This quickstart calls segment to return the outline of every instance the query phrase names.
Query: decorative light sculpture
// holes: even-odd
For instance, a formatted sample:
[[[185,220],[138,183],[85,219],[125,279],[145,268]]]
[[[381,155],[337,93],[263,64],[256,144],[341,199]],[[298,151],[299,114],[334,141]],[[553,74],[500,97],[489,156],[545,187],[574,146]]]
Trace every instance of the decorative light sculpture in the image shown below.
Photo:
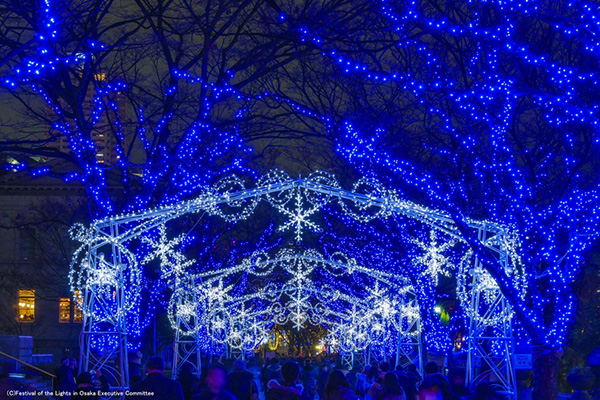
[[[430,233],[430,243],[425,243],[415,238],[412,242],[425,252],[422,255],[414,259],[414,263],[423,265],[427,268],[423,271],[423,275],[428,275],[431,279],[434,285],[437,286],[439,282],[439,275],[450,276],[451,272],[454,268],[448,257],[442,254],[447,250],[456,244],[456,240],[451,240],[444,243],[438,244],[437,234],[433,229]]]
[[[178,337],[205,337],[216,346],[223,345],[244,352],[264,343],[273,324],[292,321],[297,328],[306,323],[326,324],[337,338],[338,347],[347,351],[356,351],[370,345],[387,345],[392,330],[400,338],[420,337],[419,308],[407,279],[381,269],[365,267],[340,252],[335,252],[327,258],[312,249],[299,254],[284,249],[273,258],[265,251],[259,251],[235,266],[194,274],[187,272],[194,262],[187,259],[179,249],[184,240],[183,235],[168,240],[164,224],[185,214],[206,212],[232,222],[250,217],[258,204],[263,201],[291,218],[281,226],[286,230],[293,227],[296,240],[301,240],[305,228],[316,229],[315,222],[305,219],[328,206],[338,204],[344,214],[360,222],[399,215],[417,220],[450,238],[442,247],[451,247],[448,242],[465,242],[452,218],[444,212],[429,209],[401,199],[395,191],[386,189],[374,179],[360,179],[353,187],[355,191],[345,191],[329,173],[315,172],[304,178],[292,179],[284,172],[274,171],[259,178],[257,187],[248,189],[240,178],[234,177],[223,179],[213,186],[206,187],[196,199],[138,213],[120,215],[95,221],[86,234],[77,234],[86,242],[76,254],[72,270],[73,282],[80,276],[93,276],[95,269],[109,281],[107,271],[132,269],[132,273],[126,272],[124,277],[135,277],[140,272],[136,260],[127,248],[133,239],[144,237],[147,232],[154,232],[156,239],[141,239],[149,251],[142,261],[159,260],[163,278],[173,290],[168,314]],[[512,240],[511,229],[488,221],[467,220],[468,227],[496,239],[482,241],[482,245],[498,254],[510,276],[517,270],[518,241]],[[235,294],[232,278],[239,274],[267,277],[276,268],[285,272],[289,278],[287,282],[278,284],[270,283],[253,293]],[[428,251],[422,262],[434,261],[430,271],[439,271],[445,268],[440,250],[424,245]],[[367,276],[370,283],[359,290],[344,286],[344,277]],[[103,293],[97,283],[86,287],[86,299],[102,299]],[[87,307],[88,322],[84,324],[87,334],[94,335],[93,324],[104,317],[90,312]],[[501,308],[491,310],[503,320],[513,311],[503,302]],[[101,261],[99,253],[101,248],[113,248],[111,261]],[[479,289],[496,290],[489,285],[465,291],[472,296],[480,296]],[[310,276],[316,272],[335,278],[316,281]],[[113,319],[114,324],[123,324],[123,319]],[[119,332],[127,327],[118,325]],[[114,260],[129,260],[120,264]],[[472,321],[478,311],[474,309]]]

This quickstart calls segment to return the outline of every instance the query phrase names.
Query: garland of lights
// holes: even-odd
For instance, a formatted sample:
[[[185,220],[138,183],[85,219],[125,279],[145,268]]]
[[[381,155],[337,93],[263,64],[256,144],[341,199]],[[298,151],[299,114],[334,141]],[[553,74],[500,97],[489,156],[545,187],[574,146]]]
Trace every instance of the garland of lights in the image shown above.
[[[439,244],[434,230],[430,234],[430,243],[412,240],[424,253],[414,259],[414,263],[426,266],[421,274],[437,286],[439,274],[448,275],[453,268],[444,252],[462,240],[451,219],[443,213],[401,200],[396,192],[386,189],[374,179],[361,179],[355,183],[351,192],[343,190],[331,174],[319,171],[295,180],[280,171],[272,171],[259,179],[256,188],[246,189],[244,182],[236,176],[230,176],[205,189],[195,200],[134,214],[121,215],[96,221],[88,231],[81,227],[72,230],[72,236],[85,244],[76,252],[72,267],[73,290],[85,289],[83,276],[89,275],[93,278],[88,288],[102,299],[106,298],[103,287],[115,284],[109,273],[129,264],[131,282],[126,282],[126,289],[139,286],[140,266],[124,244],[150,230],[156,234],[141,237],[141,243],[149,250],[139,263],[143,266],[156,259],[160,262],[161,279],[172,290],[167,309],[170,323],[180,336],[204,337],[217,344],[226,344],[229,348],[248,351],[266,342],[273,325],[291,323],[298,330],[306,323],[327,325],[336,336],[339,348],[344,351],[359,351],[370,345],[385,345],[393,330],[403,337],[420,335],[419,307],[414,300],[408,302],[405,297],[413,289],[405,278],[400,279],[391,273],[361,266],[353,259],[340,252],[333,252],[327,259],[312,249],[297,254],[289,249],[283,249],[273,258],[264,250],[257,251],[236,266],[199,273],[190,273],[196,261],[188,259],[180,249],[186,238],[183,234],[169,240],[165,223],[186,213],[206,212],[232,222],[248,218],[261,201],[265,201],[289,219],[279,227],[279,231],[293,230],[296,241],[301,241],[303,231],[321,229],[309,218],[328,204],[337,201],[344,215],[362,223],[396,214],[409,216],[449,235],[452,240]],[[508,267],[516,271],[518,242],[515,235],[509,237],[506,228],[493,223],[469,220],[469,224],[476,229],[484,226],[500,240],[487,240],[482,244],[507,255],[513,265]],[[376,284],[370,292],[361,294],[325,284],[318,286],[309,277],[317,268],[332,277],[366,275]],[[278,285],[271,283],[250,294],[239,293],[235,285],[225,284],[237,274],[268,277],[275,269],[285,272],[290,278],[287,283]],[[96,251],[104,246],[113,246],[126,262],[117,268],[99,258],[99,265],[90,268],[86,258],[95,259]],[[463,262],[459,273],[459,292],[463,305],[468,303],[462,298],[469,290],[490,292],[490,285],[466,289]],[[138,224],[113,237],[101,233],[117,224],[129,224],[135,220]],[[487,323],[496,323],[511,317],[512,313],[486,316]],[[85,313],[99,320],[113,314],[97,315],[82,305]],[[132,298],[139,298],[139,289],[131,289]],[[479,310],[470,310],[468,314],[478,319]],[[485,272],[477,271],[484,279]],[[77,268],[84,272],[77,275]]]
[[[494,309],[498,301],[502,298],[502,294],[497,283],[489,273],[484,269],[480,263],[473,261],[473,252],[470,248],[461,259],[457,275],[457,295],[468,316],[487,326],[496,326],[508,321],[513,317],[514,313],[511,307]],[[527,288],[526,276],[521,258],[517,252],[513,251],[507,254],[510,260],[510,268],[504,271],[511,280],[523,299]],[[501,237],[493,236],[486,241],[488,245],[497,246],[499,241],[506,241],[506,248],[518,248],[518,236],[513,234]],[[473,292],[481,293],[484,301],[480,303],[477,310],[470,297]]]
[[[136,305],[140,297],[142,275],[134,254],[127,249],[123,244],[116,241],[112,243],[112,251],[119,254],[120,258],[117,263],[106,261],[104,253],[98,253],[95,258],[89,259],[88,254],[91,248],[104,244],[104,239],[92,238],[88,231],[80,224],[76,224],[71,230],[72,238],[85,242],[75,251],[70,267],[69,276],[70,288],[79,307],[85,317],[94,317],[98,322],[109,321],[113,322],[123,317]],[[94,292],[94,302],[89,304],[85,302],[82,294],[87,290]],[[119,304],[120,290],[125,286],[124,297]]]
[[[320,229],[308,218],[316,212],[322,210],[324,206],[337,201],[344,213],[357,221],[365,223],[377,218],[386,218],[392,215],[403,215],[420,221],[446,233],[459,241],[464,241],[450,215],[401,199],[397,192],[384,188],[382,184],[372,178],[361,178],[353,186],[353,191],[343,190],[333,175],[322,171],[316,171],[303,178],[293,179],[285,172],[274,170],[258,179],[256,187],[248,189],[240,178],[234,175],[222,179],[212,186],[206,186],[202,192],[196,199],[137,213],[126,213],[96,220],[92,225],[92,229],[101,231],[112,224],[138,221],[142,222],[139,226],[114,237],[113,240],[123,241],[142,233],[155,224],[159,226],[169,219],[173,219],[187,213],[197,213],[203,211],[220,217],[232,223],[249,218],[261,200],[265,201],[289,219],[279,228],[280,231],[294,227],[297,242],[302,240],[301,234],[306,229]],[[508,227],[489,221],[480,221],[468,219],[468,224],[475,229],[485,228],[491,232],[508,232]],[[295,206],[288,207],[291,199],[295,199]],[[308,209],[303,208],[305,199],[310,205]]]
[[[210,339],[218,343],[226,343],[230,348],[250,351],[264,343],[273,325],[291,322],[295,329],[301,329],[305,323],[328,325],[339,338],[340,348],[346,351],[359,351],[371,344],[384,344],[392,327],[406,336],[417,336],[421,331],[414,328],[414,321],[419,320],[419,311],[414,300],[407,302],[402,297],[411,290],[405,281],[394,283],[388,274],[360,266],[340,253],[334,253],[327,260],[314,250],[308,250],[298,255],[289,249],[282,249],[272,260],[265,251],[257,251],[238,265],[229,269],[213,271],[197,274],[190,278],[190,282],[205,278],[203,282],[191,288],[187,287],[174,291],[169,304],[169,318],[173,328],[181,335],[197,335],[203,327]],[[376,279],[375,286],[362,298],[343,293],[326,285],[317,288],[309,277],[317,267],[336,277],[353,273],[368,274]],[[280,286],[270,284],[254,293],[237,296],[232,295],[233,285],[225,286],[223,282],[228,277],[243,272],[261,276],[270,275],[276,268],[286,271],[290,279]],[[268,301],[271,305],[264,310],[252,309],[258,300]],[[329,305],[339,301],[344,302],[346,311],[333,310]],[[395,296],[385,295],[388,289],[393,287]],[[380,285],[385,285],[387,289],[383,289]],[[193,326],[194,320],[199,325]]]

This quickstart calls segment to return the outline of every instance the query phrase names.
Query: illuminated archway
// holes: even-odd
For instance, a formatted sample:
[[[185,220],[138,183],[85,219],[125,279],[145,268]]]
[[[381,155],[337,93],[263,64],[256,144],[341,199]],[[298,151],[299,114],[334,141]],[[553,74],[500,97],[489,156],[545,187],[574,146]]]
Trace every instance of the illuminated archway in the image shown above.
[[[116,338],[120,364],[115,372],[124,388],[128,385],[127,366],[127,330],[125,314],[139,302],[140,294],[137,283],[141,274],[141,264],[159,258],[162,273],[170,281],[174,296],[169,308],[177,331],[191,337],[199,334],[202,319],[217,309],[207,308],[208,314],[199,313],[195,308],[214,288],[206,287],[206,293],[193,289],[203,281],[218,282],[217,276],[189,276],[186,269],[192,262],[177,248],[183,237],[167,239],[165,223],[187,214],[204,212],[234,222],[251,216],[259,202],[266,202],[288,219],[278,231],[293,231],[296,241],[300,242],[305,228],[318,228],[310,216],[324,210],[325,205],[338,205],[342,213],[360,222],[366,223],[374,219],[400,215],[414,219],[457,242],[465,242],[451,217],[443,212],[429,209],[401,199],[396,191],[386,189],[376,181],[363,178],[356,183],[351,191],[343,190],[332,175],[318,171],[305,178],[291,179],[286,173],[275,171],[262,176],[254,188],[246,188],[242,180],[234,176],[220,181],[193,200],[138,213],[119,215],[96,221],[87,229],[79,225],[73,229],[74,237],[84,243],[75,253],[70,274],[73,292],[78,291],[84,295],[79,302],[84,314],[82,337],[83,368],[89,369],[104,365],[110,356],[95,358],[91,349],[91,337],[106,334]],[[475,379],[476,358],[485,362],[507,391],[514,393],[515,379],[512,364],[512,309],[502,295],[497,284],[483,268],[477,257],[467,250],[457,272],[458,296],[469,317],[467,376],[469,382]],[[503,265],[507,277],[524,293],[525,285],[518,254],[519,245],[516,234],[507,227],[487,221],[470,220],[467,225],[478,233],[481,243],[495,253]],[[424,252],[422,262],[428,265],[427,273],[434,278],[443,266],[439,248],[433,239],[430,244],[421,244]],[[326,307],[315,315],[332,317],[332,321],[353,320],[348,316],[359,297],[349,296],[345,313],[328,312]],[[145,241],[152,250],[145,259],[139,262],[127,246],[134,239]],[[236,266],[254,274],[269,268],[273,263],[250,261]],[[233,344],[246,342],[242,335],[224,328],[222,338],[237,338]],[[335,266],[346,270],[344,274],[352,274],[357,264],[347,259]],[[344,338],[353,337],[348,325],[337,323],[336,328]],[[218,326],[236,326],[241,320],[224,316]],[[301,293],[315,299],[328,293],[321,289],[312,291],[306,290]],[[149,240],[144,234],[157,229],[161,232],[159,240]],[[291,316],[271,308],[267,315]],[[113,328],[102,332],[98,331],[98,322]],[[295,260],[309,260],[311,255],[294,255]],[[312,259],[327,268],[335,264]],[[493,348],[503,356],[498,359],[489,350]],[[271,307],[286,309],[275,300]],[[236,310],[249,310],[241,302]],[[260,331],[260,326],[250,324],[252,330]],[[264,295],[275,296],[277,289]],[[249,332],[245,325],[239,332]],[[188,350],[184,358],[195,353]]]
[[[339,349],[346,354],[364,351],[371,345],[392,346],[414,347],[413,352],[407,353],[411,362],[421,357],[422,352],[420,338],[421,329],[419,308],[410,283],[406,278],[359,265],[354,260],[338,252],[332,254],[327,258],[312,249],[297,253],[289,249],[283,249],[272,258],[265,251],[258,251],[234,267],[187,276],[190,282],[180,283],[180,288],[174,288],[169,307],[169,318],[176,332],[177,342],[184,344],[205,340],[224,345],[229,352],[233,351],[242,355],[253,350],[265,342],[271,327],[291,322],[295,329],[300,329],[307,323],[324,326],[329,329]],[[278,274],[278,284],[272,283],[258,289],[252,287],[242,291],[234,284],[223,284],[242,274],[258,276],[270,276],[275,270],[286,275]],[[338,284],[335,288],[325,282],[338,279]],[[192,353],[188,349],[180,359],[184,362],[190,361],[184,356]],[[394,343],[389,342],[392,335],[397,339]],[[320,279],[314,278],[318,271],[321,275]],[[340,282],[345,276],[349,282]]]

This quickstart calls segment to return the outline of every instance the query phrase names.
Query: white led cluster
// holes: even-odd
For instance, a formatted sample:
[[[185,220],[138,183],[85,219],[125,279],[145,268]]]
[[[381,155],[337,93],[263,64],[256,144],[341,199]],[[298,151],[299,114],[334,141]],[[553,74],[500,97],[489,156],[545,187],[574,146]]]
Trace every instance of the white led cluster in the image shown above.
[[[370,344],[383,344],[393,330],[404,336],[414,336],[420,334],[419,310],[412,287],[407,278],[359,265],[355,260],[338,251],[326,258],[312,249],[299,253],[284,248],[273,257],[264,251],[258,251],[235,266],[196,274],[188,272],[196,261],[187,259],[181,248],[186,235],[168,239],[165,223],[188,213],[206,212],[232,222],[248,218],[263,200],[287,219],[278,228],[279,232],[292,231],[297,242],[301,240],[305,230],[316,232],[322,230],[311,218],[327,204],[337,203],[345,214],[360,222],[401,214],[432,227],[429,242],[411,241],[424,252],[413,261],[423,266],[422,272],[437,286],[439,275],[448,275],[455,269],[445,252],[464,240],[452,218],[446,214],[401,199],[396,191],[386,189],[374,179],[362,178],[355,183],[351,191],[342,190],[333,175],[320,171],[295,179],[280,171],[271,171],[260,178],[255,188],[247,188],[241,178],[230,176],[203,190],[196,199],[138,213],[124,214],[96,221],[88,229],[76,224],[71,231],[72,237],[84,244],[75,252],[70,272],[71,290],[90,295],[76,297],[85,315],[97,321],[112,321],[117,325],[140,299],[141,271],[135,256],[126,247],[138,238],[149,250],[140,265],[158,259],[163,279],[172,291],[167,311],[172,326],[182,336],[206,335],[216,343],[239,349],[249,350],[267,341],[272,325],[290,323],[298,330],[306,324],[321,324],[329,326],[339,348],[346,351],[363,349]],[[510,307],[495,307],[501,295],[497,284],[483,268],[474,264],[469,250],[463,257],[457,272],[458,296],[469,316],[490,326],[512,317]],[[503,226],[487,221],[466,220],[469,226],[479,231],[485,230],[490,238],[482,243],[508,259],[506,275],[521,292],[525,293],[525,278],[518,253],[520,246],[517,235]],[[234,285],[225,284],[239,274],[267,277],[276,269],[284,273],[288,280],[268,284],[252,293],[233,294]],[[342,277],[365,276],[374,284],[370,293],[363,287],[354,292],[344,287]],[[332,278],[321,283],[313,280],[316,269]],[[473,307],[469,297],[481,294],[482,302]],[[447,235],[450,239],[440,244],[437,232]],[[103,252],[111,256],[105,260]]]
[[[448,256],[444,255],[447,250],[455,245],[457,243],[454,239],[444,243],[438,243],[437,234],[435,230],[430,230],[430,243],[425,243],[416,238],[411,241],[424,251],[422,255],[412,260],[416,264],[420,264],[426,267],[422,274],[430,277],[433,284],[437,286],[439,282],[439,275],[450,276],[454,266],[450,261]]]
[[[180,280],[189,272],[187,269],[196,263],[194,259],[190,260],[179,250],[181,243],[186,237],[182,234],[175,238],[168,240],[165,225],[160,225],[158,229],[159,233],[158,239],[152,239],[146,236],[142,238],[142,242],[150,246],[153,249],[140,262],[144,265],[154,259],[159,259],[162,274],[166,281],[169,282],[171,287],[179,287]]]
[[[90,248],[94,248],[100,245],[104,245],[104,239],[90,239],[75,251],[69,273],[70,288],[79,307],[86,317],[92,317],[98,321],[109,321],[113,323],[124,316],[132,309],[139,299],[141,292],[141,271],[134,255],[122,243],[114,242],[106,249],[112,251],[111,257],[107,260],[103,252],[89,252]],[[94,296],[85,297],[86,290]]]
[[[496,281],[473,256],[473,252],[470,248],[461,259],[457,274],[457,295],[468,316],[487,326],[494,326],[508,321],[512,318],[514,313],[511,307],[500,304],[503,296]],[[501,248],[506,249],[506,255],[509,261],[504,271],[509,281],[523,298],[527,290],[525,270],[520,256],[516,251],[519,247],[517,234],[501,235],[494,236],[485,241],[485,245],[491,248]],[[473,295],[481,297],[484,301],[472,302]]]
[[[273,325],[291,323],[297,330],[308,324],[323,324],[329,326],[338,338],[339,347],[346,351],[363,349],[370,344],[383,344],[388,337],[392,326],[405,335],[416,335],[420,331],[406,328],[417,326],[413,322],[419,319],[418,307],[414,299],[408,299],[413,290],[405,279],[391,276],[383,272],[358,265],[355,260],[337,252],[326,258],[314,250],[296,253],[289,249],[282,249],[272,259],[265,251],[258,251],[234,267],[193,275],[188,278],[199,283],[192,288],[174,290],[169,306],[169,316],[172,326],[182,335],[197,335],[203,328],[205,334],[218,343],[226,343],[230,348],[249,351],[268,341],[270,331]],[[363,288],[368,295],[359,295],[343,292],[326,284],[318,285],[313,281],[313,273],[317,268],[334,277],[356,273],[369,276],[376,281],[373,288]],[[224,285],[226,279],[242,272],[265,277],[275,269],[285,272],[287,279],[277,285],[269,284],[255,292],[232,296],[234,285]],[[265,310],[254,309],[258,300],[266,300],[270,305]]]

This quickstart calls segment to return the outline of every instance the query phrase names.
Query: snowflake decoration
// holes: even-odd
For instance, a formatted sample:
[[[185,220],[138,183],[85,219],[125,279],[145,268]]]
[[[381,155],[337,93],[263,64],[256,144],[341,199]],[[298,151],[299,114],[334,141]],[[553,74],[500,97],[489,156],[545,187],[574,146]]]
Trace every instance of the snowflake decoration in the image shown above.
[[[374,299],[374,300],[381,299],[386,293],[386,289],[382,287],[380,289],[380,286],[379,281],[375,281],[374,287],[372,288],[370,297]]]
[[[216,341],[222,343],[227,340],[228,332],[228,326],[227,322],[223,316],[219,315],[215,315],[210,322],[210,333],[212,338]]]
[[[411,301],[411,302],[401,305],[398,310],[399,310],[398,314],[402,315],[404,319],[405,318],[409,320],[419,320],[420,318],[420,308],[416,305],[415,301]]]
[[[180,319],[187,324],[189,324],[192,322],[192,318],[196,316],[197,304],[191,303],[184,303],[177,306],[176,317]]]
[[[119,269],[111,264],[106,262],[102,253],[98,258],[98,261],[96,267],[90,269],[90,275],[88,279],[88,287],[98,286],[100,292],[105,294],[109,297],[112,296],[112,292],[118,285],[118,281]]]
[[[398,303],[396,300],[392,300],[385,298],[379,301],[376,306],[374,310],[377,313],[384,319],[387,320],[391,318],[396,314],[397,310],[396,308]]]
[[[491,305],[498,298],[500,294],[500,290],[498,284],[488,272],[482,269],[481,269],[479,273],[478,278],[474,286],[475,290],[483,294],[484,300],[487,305]]]
[[[156,258],[160,259],[161,269],[165,277],[168,278],[172,276],[177,280],[185,274],[186,271],[196,260],[189,260],[178,248],[185,238],[184,234],[170,240],[168,239],[165,225],[159,226],[159,236],[157,240],[146,237],[142,238],[142,241],[150,246],[152,250],[149,254],[145,256],[141,263],[145,264]]]
[[[433,284],[437,286],[439,282],[439,275],[450,276],[450,270],[454,269],[454,265],[450,262],[449,258],[443,254],[446,250],[454,246],[457,243],[453,240],[440,244],[437,242],[437,234],[433,229],[430,233],[430,241],[428,244],[417,239],[411,241],[424,251],[424,254],[412,261],[416,264],[420,264],[426,267],[425,271],[422,272],[422,276],[428,275],[431,279]]]
[[[294,323],[294,329],[298,330],[302,329],[307,319],[306,310],[308,305],[309,297],[308,295],[303,296],[301,288],[298,288],[297,292],[288,306],[290,310],[290,315],[289,319]]]
[[[223,285],[223,280],[219,278],[217,286],[212,286],[205,289],[205,296],[207,300],[208,304],[212,305],[213,304],[222,304],[229,299],[228,292],[232,289],[233,285],[225,287]]]
[[[302,238],[301,237],[304,229],[309,229],[316,232],[320,232],[321,230],[316,224],[309,220],[309,217],[315,213],[320,208],[317,206],[312,206],[311,208],[305,209],[303,204],[302,195],[300,190],[296,190],[295,205],[295,209],[288,209],[282,206],[277,208],[289,219],[282,226],[278,228],[278,232],[282,232],[294,227],[296,242],[301,242]]]

